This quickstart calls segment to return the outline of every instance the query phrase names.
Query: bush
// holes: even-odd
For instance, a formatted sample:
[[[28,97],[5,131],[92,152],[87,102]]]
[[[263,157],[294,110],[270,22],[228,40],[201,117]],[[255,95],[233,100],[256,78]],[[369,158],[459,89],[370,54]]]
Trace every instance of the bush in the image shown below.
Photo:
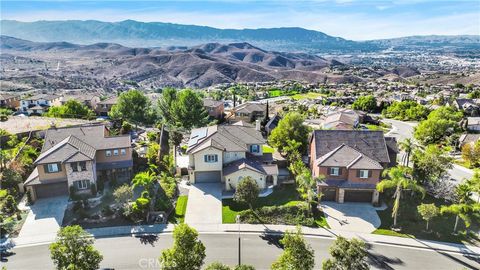
[[[90,207],[89,203],[87,199],[83,199],[82,201],[83,207],[83,209],[87,210],[91,208]]]
[[[85,219],[89,217],[89,216],[86,210],[82,208],[78,210],[77,214],[80,219]]]
[[[116,202],[120,204],[124,204],[131,200],[133,196],[133,192],[130,186],[129,186],[125,184],[121,186],[117,188],[116,188],[113,194],[114,197]]]
[[[104,188],[104,181],[103,179],[99,177],[97,180],[97,188],[99,192],[103,192]]]
[[[169,199],[173,199],[175,197],[177,190],[177,184],[175,178],[167,175],[168,174],[162,174],[162,175],[160,178],[160,185],[162,189],[165,194]]]
[[[92,195],[95,196],[97,195],[97,188],[95,184],[93,183],[91,183],[90,187]]]
[[[2,212],[11,215],[18,211],[15,199],[12,195],[7,195],[4,202],[3,201]]]
[[[158,196],[155,202],[154,209],[156,211],[167,211],[173,207],[171,200],[164,196]]]
[[[114,214],[114,212],[109,205],[105,205],[102,210],[102,213],[106,216],[110,216]]]
[[[313,217],[309,217],[310,215],[306,204],[302,203],[297,205],[291,206],[276,206],[264,207],[254,210],[247,210],[240,212],[240,217],[242,222],[246,223],[257,224],[261,223],[270,224],[300,225],[305,226],[315,226],[315,221]]]

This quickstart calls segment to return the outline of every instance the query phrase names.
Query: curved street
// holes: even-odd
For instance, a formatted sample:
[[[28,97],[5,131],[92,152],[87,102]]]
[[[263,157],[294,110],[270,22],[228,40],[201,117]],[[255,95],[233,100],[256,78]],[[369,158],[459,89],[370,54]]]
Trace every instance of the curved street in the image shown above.
[[[418,248],[412,248],[376,243],[369,246],[369,263],[373,269],[434,269],[438,270],[465,269],[480,269],[480,258],[456,253],[444,252]],[[118,269],[160,269],[157,259],[162,250],[172,245],[172,238],[170,233],[164,233],[157,236],[152,235],[143,239],[129,236],[97,239],[95,245],[104,256],[101,267]],[[247,234],[241,234],[242,244],[242,263],[253,265],[259,270],[269,268],[271,264],[280,254],[282,250],[278,245],[278,235],[267,236],[256,233]],[[200,238],[205,245],[207,257],[205,261],[205,265],[214,261],[219,261],[234,266],[238,261],[238,233],[201,233]],[[19,247],[14,249],[15,254],[8,257],[6,262],[2,263],[10,270],[39,269],[53,269],[53,265],[49,255],[48,244],[24,247]],[[329,257],[328,250],[334,239],[329,238],[306,236],[307,241],[311,244],[315,251],[316,269],[321,269],[321,261]]]

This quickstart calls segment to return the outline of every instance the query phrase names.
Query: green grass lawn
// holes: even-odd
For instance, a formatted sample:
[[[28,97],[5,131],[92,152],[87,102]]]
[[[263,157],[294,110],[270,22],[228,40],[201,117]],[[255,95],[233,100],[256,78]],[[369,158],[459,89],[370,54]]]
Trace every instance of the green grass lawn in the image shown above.
[[[263,145],[262,147],[263,153],[273,153],[274,151],[275,150],[271,147],[267,145]]]
[[[454,163],[458,165],[466,168],[473,169],[470,164],[471,163],[462,159],[457,159],[453,161],[455,162]]]
[[[254,207],[259,208],[267,206],[293,206],[298,204],[303,203],[294,185],[285,185],[280,187],[275,188],[274,192],[268,196],[259,198],[256,203]],[[249,209],[246,205],[237,203],[231,199],[225,199],[221,201],[223,205],[222,210],[222,219],[223,223],[236,223],[236,217],[241,211]],[[314,216],[317,226],[328,227],[328,225],[324,216],[323,213],[316,211]]]
[[[306,93],[299,93],[292,96],[292,98],[296,100],[309,99],[313,99],[317,98],[321,96],[323,96],[323,94],[314,92],[310,92]]]
[[[465,228],[463,221],[459,221],[459,233],[456,235],[452,234],[455,221],[455,216],[449,214],[437,216],[430,221],[429,227],[430,231],[426,232],[426,223],[417,212],[417,206],[421,203],[433,203],[438,206],[446,204],[444,200],[435,198],[427,194],[422,201],[419,195],[411,196],[408,192],[404,192],[400,206],[399,215],[397,221],[400,231],[394,231],[390,229],[393,224],[393,219],[391,215],[392,211],[392,200],[387,201],[388,209],[381,211],[377,211],[381,220],[381,226],[372,233],[376,234],[416,238],[440,241],[468,243],[473,244],[478,243],[479,239],[472,234],[466,235]],[[477,216],[472,218],[472,226],[469,228],[472,232],[478,230],[480,223],[480,213]]]
[[[176,206],[175,209],[175,215],[171,217],[171,222],[174,223],[179,224],[184,223],[185,216],[188,199],[188,196],[179,196],[177,200]]]
[[[284,95],[284,92],[282,90],[274,89],[276,90],[272,90],[268,91],[269,95],[270,98],[277,97]]]

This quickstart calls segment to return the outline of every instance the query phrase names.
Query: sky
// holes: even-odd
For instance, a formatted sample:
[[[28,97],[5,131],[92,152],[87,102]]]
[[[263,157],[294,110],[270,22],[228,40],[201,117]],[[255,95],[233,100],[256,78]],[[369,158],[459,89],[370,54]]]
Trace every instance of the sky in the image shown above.
[[[95,20],[115,22],[129,19],[146,22],[165,22],[211,26],[211,27],[240,29],[247,28],[296,27],[320,31],[330,35],[355,40],[364,40],[399,37],[415,35],[480,35],[480,0],[465,1],[459,0],[446,1],[418,0],[361,1],[357,0],[328,0],[304,1],[298,0],[268,1],[230,0],[208,1],[77,1],[69,0],[47,1],[7,1],[1,0],[0,18],[23,21],[52,20]]]

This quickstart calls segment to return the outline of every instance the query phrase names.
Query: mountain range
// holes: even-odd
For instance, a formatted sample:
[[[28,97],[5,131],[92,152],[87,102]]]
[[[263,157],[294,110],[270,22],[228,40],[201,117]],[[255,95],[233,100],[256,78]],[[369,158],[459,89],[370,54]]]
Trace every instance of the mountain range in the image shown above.
[[[253,45],[269,50],[296,52],[323,53],[340,52],[367,52],[383,50],[389,48],[407,49],[420,47],[425,48],[437,48],[442,46],[452,48],[480,48],[480,36],[420,36],[359,42],[337,37],[330,36],[322,32],[295,27],[248,29],[220,29],[206,26],[186,25],[156,22],[143,22],[128,20],[117,22],[106,22],[91,20],[82,21],[78,20],[21,22],[13,20],[0,20],[1,34],[18,38],[41,42],[56,42],[63,41],[80,44],[105,43],[117,43],[125,46],[136,47],[146,47],[193,46],[212,42],[221,43],[230,43],[247,42]]]
[[[154,89],[167,86],[201,88],[222,83],[243,82],[262,82],[284,80],[293,80],[307,82],[326,82],[341,83],[362,81],[362,78],[348,72],[349,66],[335,60],[305,53],[279,52],[265,50],[245,42],[224,44],[218,43],[210,43],[186,48],[180,47],[171,47],[167,49],[155,48],[132,48],[113,43],[98,43],[87,45],[82,45],[66,42],[34,42],[6,36],[0,36],[0,63],[2,67],[1,80],[3,89],[18,90],[25,90],[37,88],[48,88],[52,89],[65,88],[69,89],[80,88],[93,90],[98,89],[115,89],[129,82],[146,89]],[[405,67],[400,67],[394,70],[365,68],[363,72],[373,79],[388,75],[407,77],[419,74],[417,70]]]

